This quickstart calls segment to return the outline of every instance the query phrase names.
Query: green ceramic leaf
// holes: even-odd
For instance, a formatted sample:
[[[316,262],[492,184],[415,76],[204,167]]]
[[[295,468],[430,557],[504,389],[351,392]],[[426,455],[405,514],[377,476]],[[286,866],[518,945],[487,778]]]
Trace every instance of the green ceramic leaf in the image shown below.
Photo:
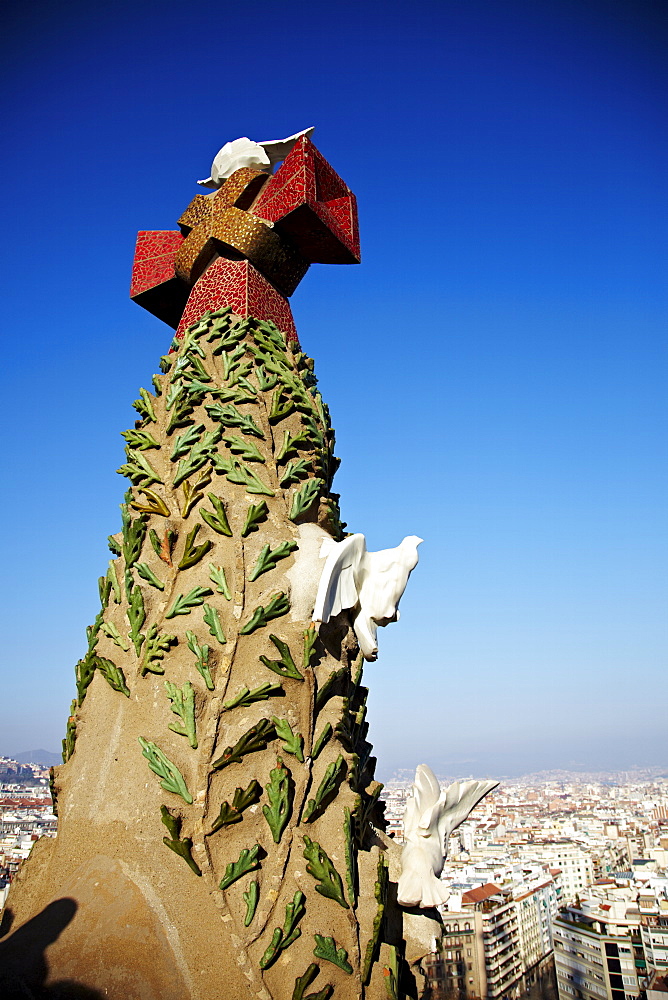
[[[259,859],[260,846],[256,844],[253,848],[242,850],[237,862],[227,864],[225,875],[220,883],[220,890],[227,890],[231,885],[249,871],[255,870],[261,867]]]
[[[328,855],[318,843],[305,836],[304,841],[305,846],[303,854],[307,861],[306,871],[314,877],[319,883],[315,888],[320,894],[337,902],[344,908],[349,908],[344,896],[342,880]]]
[[[287,614],[290,608],[289,600],[283,592],[274,595],[267,606],[260,606],[256,609],[251,618],[240,630],[240,635],[245,635],[250,634],[258,628],[266,625],[269,621]]]
[[[161,778],[161,787],[165,790],[181,796],[187,804],[192,804],[193,800],[191,796],[181,773],[175,765],[154,742],[138,737],[142,750],[143,755],[147,759],[150,769]]]
[[[272,551],[268,543],[263,547],[249,576],[249,581],[254,581],[261,575],[275,568],[276,564],[281,560],[285,558],[298,547],[297,543],[292,541],[283,541]]]

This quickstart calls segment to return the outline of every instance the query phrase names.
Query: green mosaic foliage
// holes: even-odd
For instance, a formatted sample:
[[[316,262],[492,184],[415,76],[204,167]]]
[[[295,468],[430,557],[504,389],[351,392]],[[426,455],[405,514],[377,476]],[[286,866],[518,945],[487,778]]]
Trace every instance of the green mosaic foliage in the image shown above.
[[[297,484],[303,476],[308,476],[311,471],[311,464],[309,459],[300,459],[298,460],[291,460],[286,466],[280,479],[280,483],[281,487],[286,488],[293,484]]]
[[[142,451],[156,448],[160,448],[160,444],[154,438],[151,433],[145,430],[131,429],[121,433],[127,444],[131,448],[138,451]]]
[[[254,443],[248,440],[246,441],[238,435],[226,435],[223,439],[232,454],[237,455],[248,462],[252,462],[265,463],[265,458]]]
[[[135,567],[138,575],[152,586],[160,591],[164,591],[164,585],[146,563],[137,563]]]
[[[192,589],[187,595],[180,594],[175,600],[170,609],[166,614],[164,618],[169,619],[181,615],[190,614],[193,609],[203,603],[206,597],[211,596],[213,592],[210,588],[206,588],[198,586]]]
[[[243,435],[256,437],[263,440],[265,436],[254,420],[252,416],[243,414],[231,403],[224,405],[219,402],[205,406],[207,412],[212,419],[220,422],[223,427],[235,428],[241,430]]]
[[[324,484],[322,480],[318,478],[309,480],[294,494],[290,511],[289,516],[291,520],[296,521],[298,517],[307,512],[313,504]]]
[[[242,850],[237,862],[229,863],[226,867],[225,874],[219,885],[220,889],[224,891],[245,874],[261,867],[259,856],[261,848],[257,843],[252,848]]]
[[[251,618],[240,630],[239,635],[245,635],[250,634],[258,628],[263,627],[270,621],[287,614],[290,608],[289,600],[283,592],[279,592],[272,597],[268,605],[264,606],[260,606],[256,609]]]
[[[117,553],[123,555],[126,569],[130,569],[140,556],[146,532],[146,519],[144,515],[134,519],[130,517],[127,503],[120,506],[122,521],[122,541],[121,552]],[[127,499],[132,499],[130,494]]]
[[[322,686],[317,692],[315,703],[316,712],[319,712],[327,702],[335,693],[339,685],[339,682],[346,677],[347,671],[345,666],[332,672]]]
[[[163,838],[163,843],[176,854],[184,859],[190,868],[196,875],[201,876],[202,872],[192,856],[192,840],[189,838],[180,839],[181,818],[173,815],[166,806],[161,805],[161,821],[166,826],[170,836]]]
[[[222,428],[217,428],[216,430],[204,433],[201,439],[192,449],[188,457],[179,461],[173,483],[174,489],[199,470],[212,458],[217,457],[215,448],[222,434]]]
[[[96,656],[96,667],[108,683],[113,689],[129,698],[130,692],[127,686],[123,670],[110,660],[104,657]]]
[[[351,907],[356,907],[357,895],[356,891],[357,885],[357,876],[356,853],[354,841],[352,816],[349,808],[344,807],[344,847],[346,867],[346,884],[348,892],[348,897]]]
[[[275,635],[270,634],[269,638],[281,655],[279,660],[272,660],[262,654],[260,657],[261,662],[269,669],[283,677],[288,677],[297,680],[304,680],[303,676],[295,666],[288,644]]]
[[[202,544],[196,545],[195,540],[201,526],[198,522],[192,529],[186,537],[183,555],[178,565],[179,569],[184,570],[196,565],[211,548],[213,543],[209,540],[205,540]]]
[[[146,615],[142,591],[139,586],[133,586],[129,595],[129,604],[127,610],[127,616],[131,626],[129,636],[135,648],[136,655],[139,656],[145,637],[140,631],[146,620]]]
[[[140,672],[143,677],[149,672],[157,674],[164,674],[164,667],[162,661],[170,646],[177,644],[177,636],[159,633],[157,624],[152,624],[149,629],[146,636],[143,654],[140,666]]]
[[[260,968],[264,970],[270,967],[282,951],[286,950],[301,934],[298,924],[305,914],[305,896],[301,891],[297,890],[294,895],[292,902],[286,905],[286,913],[283,928],[275,928],[271,942],[260,960]]]
[[[180,723],[173,722],[168,725],[169,729],[180,735],[186,736],[192,749],[196,749],[198,745],[195,716],[195,693],[190,681],[186,681],[181,689],[166,679],[165,688],[171,704],[172,711],[181,719]]]
[[[142,737],[137,737],[142,749],[143,756],[147,759],[150,769],[161,778],[160,785],[165,790],[181,796],[187,804],[192,804],[193,800],[189,792],[182,774],[176,766],[155,743]]]
[[[196,658],[196,668],[203,678],[208,690],[214,690],[214,684],[211,673],[209,661],[210,649],[207,644],[201,645],[199,642],[195,633],[191,631],[186,631],[186,638],[188,647],[194,654]]]
[[[275,568],[277,563],[281,560],[285,558],[298,547],[297,543],[292,541],[283,541],[273,551],[267,543],[262,549],[253,568],[248,577],[249,581],[254,581],[263,574]]]
[[[246,687],[242,688],[233,699],[223,703],[223,710],[230,710],[241,706],[245,707],[258,701],[266,700],[272,696],[285,693],[280,683],[265,683],[251,690]]]
[[[69,716],[67,722],[66,731],[66,735],[62,742],[62,755],[63,763],[66,763],[73,754],[76,740],[76,719],[75,714],[77,706],[77,702],[75,698],[71,703]]]
[[[281,387],[274,392],[269,418],[269,422],[273,425],[278,423],[295,410],[295,406],[294,402],[290,397],[284,398],[284,389]]]
[[[116,569],[113,561],[109,561],[107,573],[107,580],[108,580],[114,595],[114,603],[120,604],[122,599],[121,590],[116,573]]]
[[[241,822],[244,810],[258,801],[262,794],[262,785],[254,778],[245,790],[240,787],[236,788],[231,805],[228,801],[222,803],[218,817],[214,821],[211,831],[212,835],[223,827]]]
[[[217,473],[225,474],[228,480],[233,483],[243,485],[249,494],[259,494],[272,497],[276,494],[271,488],[267,486],[255,471],[236,459],[227,459],[218,453],[213,460],[213,465]]]
[[[246,913],[244,919],[244,926],[248,927],[252,921],[255,914],[259,899],[259,883],[256,881],[252,881],[247,892],[241,893],[246,904]]]
[[[268,801],[268,805],[263,806],[263,814],[270,828],[275,843],[279,843],[292,813],[292,802],[294,791],[294,786],[291,780],[291,773],[279,756],[276,767],[270,771],[270,781],[265,787]]]
[[[219,534],[231,537],[232,533],[228,520],[225,508],[221,499],[212,493],[208,493],[208,497],[214,508],[214,514],[204,509],[200,509],[200,516],[213,530]]]
[[[325,897],[334,900],[347,910],[349,907],[344,895],[342,880],[329,856],[319,843],[311,841],[308,836],[304,836],[304,850],[303,854],[307,861],[306,871],[314,877],[319,883],[315,890]]]
[[[170,455],[170,460],[174,462],[186,455],[190,450],[199,440],[201,435],[205,429],[204,424],[199,424],[189,428],[184,434],[176,436]]]
[[[154,397],[143,388],[139,388],[140,398],[132,404],[133,407],[143,419],[152,422],[156,422],[155,412],[153,406]]]
[[[304,822],[310,822],[321,814],[336,794],[340,783],[345,775],[346,765],[343,755],[339,755],[336,761],[329,764],[315,794],[315,798],[309,799],[304,811],[303,818]]]
[[[328,961],[337,966],[347,973],[352,974],[353,970],[348,960],[348,952],[343,948],[337,948],[336,943],[333,937],[316,934],[314,936],[316,946],[313,953],[315,957]]]
[[[212,764],[213,770],[219,770],[232,763],[240,763],[244,756],[266,749],[268,742],[275,737],[275,729],[273,723],[267,719],[262,719],[241,736],[234,746],[227,747],[221,756]]]
[[[312,749],[311,758],[315,761],[331,736],[333,731],[331,723],[327,722],[315,742]]]
[[[374,893],[377,904],[377,911],[373,922],[372,933],[366,947],[362,971],[362,981],[366,986],[369,981],[373,965],[377,960],[387,898],[389,882],[389,869],[384,854],[380,851],[377,870],[377,880],[374,887]]]
[[[266,519],[268,512],[267,502],[263,500],[256,505],[250,505],[247,512],[244,526],[241,533],[242,537],[246,537],[252,532],[258,529],[261,522]]]
[[[320,971],[319,966],[315,963],[311,963],[303,975],[295,980],[295,985],[292,996],[292,1000],[329,1000],[333,992],[333,988],[331,984],[327,984],[324,988],[316,993],[309,993],[307,996],[304,992],[312,983],[317,977]]]
[[[226,638],[222,628],[218,612],[214,607],[204,602],[203,607],[204,612],[203,617],[204,622],[209,626],[210,635],[218,641],[222,645],[226,644]]]
[[[282,741],[282,747],[283,751],[295,756],[299,762],[304,763],[304,756],[303,752],[304,740],[303,736],[299,732],[295,733],[287,720],[275,717],[271,717],[274,724],[277,738]]]
[[[133,485],[140,487],[146,487],[150,486],[154,483],[162,483],[163,481],[148,460],[143,452],[135,451],[126,446],[126,452],[127,462],[116,471],[120,474],[130,479]]]
[[[302,431],[295,435],[286,430],[284,434],[283,442],[276,456],[277,463],[283,461],[291,457],[297,457],[299,448],[308,446],[308,432]]]
[[[224,567],[216,567],[213,563],[209,563],[210,579],[216,586],[217,593],[222,594],[227,601],[231,600],[231,593],[226,578]]]
[[[313,624],[303,632],[303,669],[306,669],[312,665],[317,656],[315,647],[318,637],[317,630]]]
[[[114,624],[110,622],[104,622],[101,626],[100,631],[106,635],[120,648],[125,652],[128,652],[130,648],[130,644],[123,638]]]

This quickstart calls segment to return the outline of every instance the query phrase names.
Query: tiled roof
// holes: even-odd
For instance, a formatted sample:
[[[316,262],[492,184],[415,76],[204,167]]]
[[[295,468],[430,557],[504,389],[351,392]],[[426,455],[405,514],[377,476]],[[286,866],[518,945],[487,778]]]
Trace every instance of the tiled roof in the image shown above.
[[[466,903],[473,904],[481,902],[491,897],[500,893],[502,889],[491,883],[487,884],[468,891],[462,895],[462,904]]]

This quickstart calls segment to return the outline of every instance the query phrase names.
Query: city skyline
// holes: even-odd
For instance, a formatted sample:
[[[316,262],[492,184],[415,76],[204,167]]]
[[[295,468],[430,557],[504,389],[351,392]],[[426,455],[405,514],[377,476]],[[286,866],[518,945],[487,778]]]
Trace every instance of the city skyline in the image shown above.
[[[314,140],[350,184],[359,200],[363,262],[358,268],[314,268],[292,300],[298,330],[331,410],[342,466],[334,482],[349,529],[366,533],[371,550],[395,545],[410,532],[426,539],[401,605],[402,619],[380,632],[380,661],[366,666],[370,728],[381,779],[425,760],[438,773],[456,769],[481,776],[564,767],[611,769],[664,763],[663,709],[666,681],[665,427],[665,106],[664,23],[653,4],[515,3],[340,5],[338,31],[330,14],[299,4],[255,7],[251,69],[246,46],[216,63],[216,29],[245,37],[246,12],[209,12],[194,64],[179,56],[188,22],[174,3],[114,6],[113,14],[74,3],[67,11],[15,5],[8,18],[11,49],[4,68],[11,143],[0,169],[12,232],[2,251],[9,281],[5,297],[5,544],[3,688],[12,717],[3,720],[0,755],[41,746],[57,752],[74,692],[74,664],[85,651],[85,629],[98,610],[97,579],[107,567],[106,537],[120,527],[122,439],[139,386],[148,386],[171,331],[126,298],[136,230],[173,228],[222,142],[243,134],[260,140],[316,125]],[[300,66],[296,53],[319,53],[319,66]],[[274,105],[260,104],[268,84]]]

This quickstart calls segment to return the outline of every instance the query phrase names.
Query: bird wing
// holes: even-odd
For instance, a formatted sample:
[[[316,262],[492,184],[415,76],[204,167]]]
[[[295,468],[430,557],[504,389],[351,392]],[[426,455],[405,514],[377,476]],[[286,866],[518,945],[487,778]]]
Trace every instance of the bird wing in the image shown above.
[[[366,551],[366,542],[363,534],[354,534],[339,543],[335,543],[331,546],[321,576],[313,614],[313,620],[327,622],[342,610],[355,607],[358,599],[358,593],[355,581],[355,573],[360,560]]]
[[[315,127],[310,127],[285,139],[264,141],[258,143],[264,148],[272,166],[276,163],[282,161],[290,152],[298,139],[304,136],[311,137]]]
[[[421,540],[414,536],[408,536],[397,547],[368,553],[364,555],[363,580],[361,589],[361,603],[375,621],[380,624],[395,620],[398,614],[397,607],[406,587],[411,572],[418,560],[417,547]]]
[[[421,829],[428,829],[431,823],[433,810],[439,801],[440,789],[439,783],[433,772],[427,765],[422,764],[417,767],[414,781],[413,790],[420,819],[419,824]]]
[[[449,786],[445,795],[443,810],[439,824],[439,835],[443,838],[450,835],[468,816],[481,799],[497,786],[498,782],[493,780],[483,781],[473,780],[461,783],[456,782]]]

